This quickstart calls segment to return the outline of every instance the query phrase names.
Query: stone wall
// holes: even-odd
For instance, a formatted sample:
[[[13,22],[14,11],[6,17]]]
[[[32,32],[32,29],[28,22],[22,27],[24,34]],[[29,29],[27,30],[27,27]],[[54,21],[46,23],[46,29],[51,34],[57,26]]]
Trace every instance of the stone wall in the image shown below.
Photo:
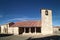
[[[42,26],[41,24],[42,28],[41,30],[43,31],[41,31],[43,35],[48,34],[52,34],[53,32],[52,21],[52,11],[47,9],[43,9],[41,10],[41,14]],[[47,16],[45,11],[47,10],[48,15]]]

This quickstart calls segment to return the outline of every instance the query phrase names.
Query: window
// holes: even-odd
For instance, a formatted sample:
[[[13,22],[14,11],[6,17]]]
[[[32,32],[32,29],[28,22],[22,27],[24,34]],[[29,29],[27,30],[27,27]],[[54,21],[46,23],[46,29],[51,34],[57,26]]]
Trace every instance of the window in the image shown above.
[[[48,11],[46,9],[45,14],[46,15],[48,15]]]

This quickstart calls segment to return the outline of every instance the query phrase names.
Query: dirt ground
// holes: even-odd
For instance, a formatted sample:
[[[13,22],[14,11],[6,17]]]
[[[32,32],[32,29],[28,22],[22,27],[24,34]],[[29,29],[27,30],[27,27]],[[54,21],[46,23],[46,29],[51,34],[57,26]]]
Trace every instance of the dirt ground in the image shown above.
[[[0,33],[0,40],[60,40],[60,36],[56,35],[3,35],[2,37]]]
[[[27,36],[19,35],[12,35],[10,36],[6,36],[0,37],[0,40],[26,40],[31,36]]]

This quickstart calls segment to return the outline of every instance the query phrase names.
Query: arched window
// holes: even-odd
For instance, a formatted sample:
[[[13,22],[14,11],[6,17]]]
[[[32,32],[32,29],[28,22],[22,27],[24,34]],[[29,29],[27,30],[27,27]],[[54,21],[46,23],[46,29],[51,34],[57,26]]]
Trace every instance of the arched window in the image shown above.
[[[45,13],[45,15],[48,15],[48,10],[46,10]]]

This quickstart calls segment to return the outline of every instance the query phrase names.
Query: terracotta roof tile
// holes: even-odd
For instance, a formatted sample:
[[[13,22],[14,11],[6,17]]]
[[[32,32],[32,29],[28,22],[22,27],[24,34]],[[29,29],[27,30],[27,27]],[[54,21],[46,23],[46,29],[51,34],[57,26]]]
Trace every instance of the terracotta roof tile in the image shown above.
[[[41,21],[24,21],[22,22],[17,22],[10,26],[11,27],[40,27],[41,25]]]

